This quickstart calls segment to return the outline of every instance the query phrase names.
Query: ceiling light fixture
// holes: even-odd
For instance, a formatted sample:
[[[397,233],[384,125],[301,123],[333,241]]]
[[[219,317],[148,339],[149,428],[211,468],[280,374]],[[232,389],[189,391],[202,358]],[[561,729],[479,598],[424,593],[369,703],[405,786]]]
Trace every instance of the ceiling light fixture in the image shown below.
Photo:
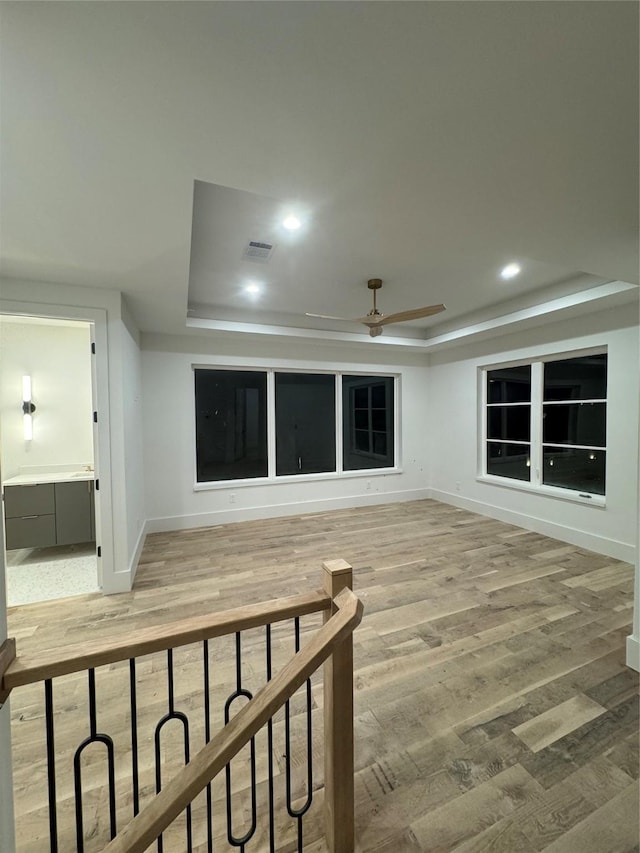
[[[501,270],[500,274],[501,278],[507,280],[513,278],[519,274],[521,270],[520,264],[514,263],[510,263]]]
[[[257,295],[260,291],[260,286],[254,282],[249,282],[245,287],[245,292],[251,295]]]
[[[288,230],[292,231],[297,230],[301,227],[301,222],[296,216],[292,215],[288,215],[282,222],[283,227]]]

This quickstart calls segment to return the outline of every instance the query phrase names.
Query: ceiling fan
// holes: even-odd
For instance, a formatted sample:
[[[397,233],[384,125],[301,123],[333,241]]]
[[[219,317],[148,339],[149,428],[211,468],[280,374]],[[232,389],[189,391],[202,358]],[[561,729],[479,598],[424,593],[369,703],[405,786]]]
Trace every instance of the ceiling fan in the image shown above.
[[[338,317],[329,315],[317,314],[306,312],[306,316],[323,319],[344,320],[351,322],[359,322],[367,326],[371,337],[375,337],[382,334],[384,326],[388,324],[418,319],[434,315],[445,310],[446,306],[442,304],[427,306],[386,315],[378,310],[376,302],[376,291],[382,287],[382,279],[370,279],[367,283],[368,288],[372,291],[373,299],[373,308],[363,317],[355,319]]]

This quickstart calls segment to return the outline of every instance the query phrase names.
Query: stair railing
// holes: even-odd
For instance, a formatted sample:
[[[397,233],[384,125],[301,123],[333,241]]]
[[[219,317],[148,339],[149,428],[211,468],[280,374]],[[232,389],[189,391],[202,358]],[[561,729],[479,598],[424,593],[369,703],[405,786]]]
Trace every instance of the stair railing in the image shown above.
[[[231,843],[244,852],[246,838],[234,839],[230,825],[230,768],[233,757],[251,742],[254,773],[253,737],[267,724],[270,744],[273,717],[285,703],[289,722],[289,700],[306,681],[308,702],[311,694],[310,677],[324,662],[324,813],[327,848],[332,853],[352,853],[354,846],[353,686],[353,657],[352,634],[362,617],[362,605],[352,591],[352,568],[341,559],[323,563],[323,591],[305,594],[138,631],[135,635],[109,643],[98,641],[29,657],[18,655],[0,675],[0,696],[22,685],[44,681],[47,753],[50,850],[58,852],[54,723],[52,678],[88,670],[91,734],[77,749],[73,765],[80,766],[82,750],[88,743],[101,742],[107,749],[109,780],[110,841],[104,853],[142,853],[158,838],[158,849],[162,851],[162,834],[186,808],[187,822],[187,850],[191,849],[191,802],[202,791],[207,791],[207,822],[210,818],[211,781],[226,767],[227,773],[227,829]],[[189,758],[188,720],[173,708],[172,663],[173,648],[202,641],[206,657],[209,639],[235,634],[239,652],[241,631],[266,625],[268,639],[272,623],[293,618],[296,623],[296,654],[258,690],[253,697],[240,687],[240,662],[238,657],[238,692],[251,700],[230,720],[213,736],[207,731],[206,743],[193,758]],[[185,764],[140,810],[138,797],[135,673],[136,657],[164,650],[168,654],[170,710],[159,726],[170,717],[181,720],[185,728]],[[109,736],[96,731],[95,667],[129,660],[131,671],[131,749],[133,768],[133,817],[121,832],[116,832],[113,742]],[[324,624],[301,649],[299,641],[299,620],[302,615],[324,611]],[[81,787],[76,786],[76,826],[78,851],[83,851]],[[291,816],[299,817],[298,850],[302,850],[301,818],[311,800],[310,790],[307,805],[298,811],[290,809],[289,770],[287,765],[287,808]],[[270,816],[270,850],[275,850],[272,812]],[[205,664],[205,707],[208,701],[208,677]],[[253,828],[255,832],[255,803],[252,799]],[[270,787],[270,813],[273,807],[273,793]],[[212,844],[209,824],[209,849]],[[270,662],[270,644],[266,656]]]

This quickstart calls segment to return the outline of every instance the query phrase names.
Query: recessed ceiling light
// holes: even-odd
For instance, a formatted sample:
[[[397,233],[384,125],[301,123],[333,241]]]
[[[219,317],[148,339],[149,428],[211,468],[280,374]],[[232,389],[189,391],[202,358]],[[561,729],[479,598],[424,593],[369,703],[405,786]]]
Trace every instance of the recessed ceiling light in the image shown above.
[[[245,287],[245,292],[252,295],[255,295],[259,293],[261,289],[259,285],[254,282],[249,282]]]
[[[290,230],[298,230],[301,226],[301,222],[297,217],[293,215],[289,215],[283,220],[282,224],[285,229]]]
[[[510,263],[503,268],[500,273],[501,278],[506,279],[510,279],[516,276],[520,273],[521,269],[520,265],[516,263]]]

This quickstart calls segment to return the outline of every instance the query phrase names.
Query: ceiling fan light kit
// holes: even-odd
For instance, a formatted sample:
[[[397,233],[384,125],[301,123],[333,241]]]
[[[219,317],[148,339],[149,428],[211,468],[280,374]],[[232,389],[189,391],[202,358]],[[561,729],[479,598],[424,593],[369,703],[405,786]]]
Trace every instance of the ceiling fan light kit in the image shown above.
[[[377,307],[376,298],[376,291],[382,287],[382,280],[378,278],[368,279],[367,286],[372,292],[373,298],[373,306],[366,316],[356,319],[336,317],[336,316],[307,313],[306,316],[323,319],[342,320],[361,323],[367,326],[371,337],[376,337],[382,334],[384,326],[392,323],[408,321],[428,317],[444,311],[447,306],[440,304],[411,309],[385,316]]]

